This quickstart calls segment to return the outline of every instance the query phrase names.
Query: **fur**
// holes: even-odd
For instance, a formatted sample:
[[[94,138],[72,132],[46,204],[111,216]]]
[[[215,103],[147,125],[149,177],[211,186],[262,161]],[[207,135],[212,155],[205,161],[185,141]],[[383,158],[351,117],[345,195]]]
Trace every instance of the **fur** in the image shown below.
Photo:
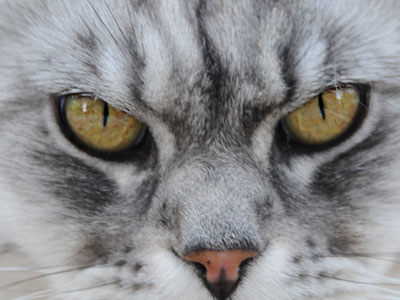
[[[257,249],[261,254],[247,265],[232,300],[295,300],[398,299],[400,294],[388,288],[400,283],[389,275],[400,249],[400,190],[399,186],[400,150],[399,128],[400,124],[400,4],[396,0],[278,1],[96,0],[79,1],[45,0],[0,0],[0,254],[0,299],[137,300],[213,300],[194,266],[181,258],[191,251],[206,248],[220,250],[235,248]],[[55,106],[58,98],[71,93],[91,93],[147,124],[150,134],[146,150],[118,161],[102,159],[82,151],[67,139],[60,128]],[[278,130],[279,119],[328,88],[350,84],[365,86],[369,100],[368,111],[361,125],[342,142],[320,151],[303,151],[284,140]],[[46,280],[42,287],[34,280],[35,290],[27,293],[23,285],[36,277],[27,271],[35,271]]]

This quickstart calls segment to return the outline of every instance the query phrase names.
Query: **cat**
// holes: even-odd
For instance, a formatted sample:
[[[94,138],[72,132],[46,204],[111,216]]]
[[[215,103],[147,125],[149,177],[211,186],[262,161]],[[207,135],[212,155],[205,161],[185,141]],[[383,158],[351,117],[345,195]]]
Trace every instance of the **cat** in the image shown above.
[[[392,273],[400,247],[400,98],[400,5],[398,1],[345,0],[234,0],[118,0],[0,0],[0,299],[119,300],[291,300],[400,299],[400,293],[393,289],[400,283]],[[25,291],[26,283],[34,287]]]

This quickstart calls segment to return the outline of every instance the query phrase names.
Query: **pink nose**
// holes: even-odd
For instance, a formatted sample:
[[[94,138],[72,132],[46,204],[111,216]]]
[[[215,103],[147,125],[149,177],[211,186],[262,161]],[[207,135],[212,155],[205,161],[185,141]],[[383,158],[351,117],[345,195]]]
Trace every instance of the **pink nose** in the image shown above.
[[[196,251],[190,253],[184,257],[185,260],[201,264],[206,268],[206,284],[209,289],[217,299],[226,299],[235,290],[239,277],[240,265],[245,261],[258,255],[258,251],[246,250],[240,250],[237,249],[233,250],[228,250],[224,251],[210,250]]]

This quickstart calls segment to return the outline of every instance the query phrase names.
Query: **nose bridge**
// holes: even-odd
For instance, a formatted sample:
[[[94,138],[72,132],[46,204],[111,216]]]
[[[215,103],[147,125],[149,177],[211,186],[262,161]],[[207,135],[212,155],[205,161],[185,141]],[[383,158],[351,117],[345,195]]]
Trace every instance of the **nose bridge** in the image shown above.
[[[193,158],[180,164],[175,173],[182,185],[182,190],[190,193],[192,197],[197,197],[200,202],[208,202],[208,199],[218,200],[217,204],[223,204],[222,199],[226,199],[230,198],[233,200],[238,197],[247,198],[246,195],[253,196],[261,191],[263,185],[258,169],[255,164],[248,163],[250,161],[247,157],[235,156],[223,153],[219,155],[203,155]]]
[[[212,249],[216,250],[235,249],[257,249],[260,245],[257,230],[256,214],[253,203],[258,197],[262,197],[265,192],[258,172],[249,165],[242,162],[224,157],[212,157],[200,157],[183,163],[174,173],[176,187],[170,196],[180,209],[181,221],[181,229],[180,236],[184,246],[183,253],[200,249]]]

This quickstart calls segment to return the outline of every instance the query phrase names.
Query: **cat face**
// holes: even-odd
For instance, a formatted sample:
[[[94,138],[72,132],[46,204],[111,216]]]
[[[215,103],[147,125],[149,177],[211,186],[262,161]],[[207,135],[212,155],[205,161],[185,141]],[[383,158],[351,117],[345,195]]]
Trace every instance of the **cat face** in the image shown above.
[[[400,104],[398,100],[400,72],[399,5],[394,1],[232,1],[21,1],[0,1],[0,79],[0,239],[8,256],[21,251],[35,263],[12,266],[39,269],[52,287],[32,298],[95,300],[185,300],[222,300],[385,299],[383,287],[397,282],[385,277],[398,250],[400,235],[399,153],[400,141],[398,133]],[[301,140],[288,125],[286,116],[308,103],[315,102],[321,124],[336,114],[350,124],[339,135],[324,142]],[[101,146],[96,134],[117,120],[117,112],[141,126],[128,147],[110,148],[108,135]],[[333,94],[340,105],[343,93],[356,100],[358,106],[354,118],[335,111],[328,101]],[[24,273],[17,279],[0,286],[2,295],[20,289]],[[88,127],[84,112],[100,110],[98,127]],[[327,135],[315,124],[306,128],[314,136]],[[122,133],[127,123],[118,123],[110,135]],[[74,111],[78,111],[78,125],[74,125]],[[10,276],[4,270],[0,278]]]

